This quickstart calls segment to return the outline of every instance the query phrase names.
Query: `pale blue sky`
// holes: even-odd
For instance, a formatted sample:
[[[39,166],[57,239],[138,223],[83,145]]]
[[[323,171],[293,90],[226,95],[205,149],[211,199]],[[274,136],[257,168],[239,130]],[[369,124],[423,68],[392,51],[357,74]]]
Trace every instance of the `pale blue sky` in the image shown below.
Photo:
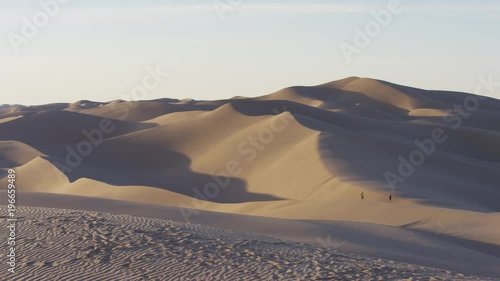
[[[404,11],[393,16],[391,22],[349,63],[343,55],[339,46],[343,42],[352,43],[356,28],[362,28],[373,19],[371,12],[386,9],[388,1],[243,1],[225,12],[222,21],[213,3],[224,9],[224,3],[236,3],[236,0],[200,1],[165,1],[73,0],[60,7],[60,11],[25,44],[19,45],[19,52],[15,53],[9,39],[9,34],[22,35],[23,17],[30,19],[41,10],[37,0],[0,0],[0,86],[1,96],[0,103],[35,104],[54,102],[72,102],[83,99],[106,101],[127,97],[135,86],[140,85],[147,74],[146,67],[158,65],[171,74],[156,88],[148,91],[146,99],[167,97],[174,98],[217,99],[235,96],[255,96],[267,94],[285,87],[297,85],[314,85],[351,76],[371,77],[428,89],[442,89],[473,92],[480,76],[492,75],[500,81],[500,68],[498,52],[500,45],[500,1],[460,1],[400,0]],[[493,96],[500,99],[498,90]]]

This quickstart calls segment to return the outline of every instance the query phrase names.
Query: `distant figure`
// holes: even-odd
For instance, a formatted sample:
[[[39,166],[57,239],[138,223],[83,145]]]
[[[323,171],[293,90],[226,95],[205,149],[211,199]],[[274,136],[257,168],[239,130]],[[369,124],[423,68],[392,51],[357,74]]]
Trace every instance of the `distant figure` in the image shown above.
[[[364,192],[361,192],[360,197],[361,195],[361,200],[364,200]]]
[[[389,198],[390,204],[392,201],[392,194],[390,194]]]

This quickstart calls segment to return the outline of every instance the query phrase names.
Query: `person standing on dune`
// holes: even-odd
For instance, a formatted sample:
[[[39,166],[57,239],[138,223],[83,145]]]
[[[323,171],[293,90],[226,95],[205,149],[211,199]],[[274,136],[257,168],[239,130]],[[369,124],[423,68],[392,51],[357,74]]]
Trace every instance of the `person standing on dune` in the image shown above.
[[[361,200],[364,200],[364,192],[361,192],[360,197],[361,195]]]
[[[392,203],[392,193],[391,195],[390,193],[389,198],[390,203]]]

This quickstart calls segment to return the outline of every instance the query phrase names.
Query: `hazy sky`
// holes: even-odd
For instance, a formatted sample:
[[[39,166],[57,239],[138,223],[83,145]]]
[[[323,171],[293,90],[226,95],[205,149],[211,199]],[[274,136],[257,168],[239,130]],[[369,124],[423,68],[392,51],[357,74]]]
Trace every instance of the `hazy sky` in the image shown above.
[[[402,11],[392,14],[390,23],[380,28],[380,32],[347,61],[340,48],[342,42],[355,46],[356,27],[362,30],[374,20],[372,13],[387,8],[389,0],[378,1],[271,1],[219,0],[215,1],[73,0],[66,4],[50,5],[47,11],[56,11],[47,16],[38,3],[49,3],[57,0],[0,0],[0,86],[1,96],[0,103],[37,104],[53,102],[72,102],[83,99],[105,101],[131,97],[131,92],[147,80],[150,86],[142,94],[145,99],[168,97],[174,98],[215,99],[237,96],[255,96],[267,94],[285,87],[297,85],[314,85],[351,76],[371,77],[428,89],[443,89],[473,92],[480,76],[492,75],[500,81],[500,1],[463,1],[400,0]],[[151,81],[148,77],[148,67],[170,73],[168,77],[161,78],[158,87],[151,87]],[[25,26],[34,24],[35,32]],[[498,90],[493,96],[500,98]]]

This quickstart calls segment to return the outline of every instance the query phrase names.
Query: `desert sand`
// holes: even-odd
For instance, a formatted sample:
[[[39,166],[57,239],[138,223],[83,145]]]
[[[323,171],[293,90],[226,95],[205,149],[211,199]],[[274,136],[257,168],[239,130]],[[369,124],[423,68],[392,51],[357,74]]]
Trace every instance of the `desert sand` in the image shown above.
[[[15,169],[20,222],[19,251],[26,253],[19,261],[20,281],[67,272],[67,280],[80,278],[125,280],[115,274],[127,274],[133,279],[184,280],[246,280],[259,279],[310,280],[314,278],[353,279],[427,279],[431,277],[443,280],[500,278],[500,190],[498,186],[500,167],[500,124],[500,101],[465,93],[423,90],[367,78],[352,77],[312,87],[291,87],[262,97],[207,101],[163,99],[150,101],[75,102],[34,106],[2,106],[0,110],[0,189],[7,190],[7,169]],[[409,160],[416,150],[423,162],[398,172],[402,159]],[[67,252],[55,236],[75,241]],[[391,186],[385,177],[389,173],[401,179]],[[1,206],[8,201],[3,190]]]
[[[330,247],[324,247],[286,241],[280,239],[194,224],[190,224],[145,217],[63,209],[55,209],[35,207],[20,207],[19,211],[23,213],[22,220],[18,223],[20,232],[25,233],[19,241],[18,249],[22,254],[15,280],[361,280],[419,280],[495,280],[490,278],[468,276],[458,273],[375,258],[342,253]]]

